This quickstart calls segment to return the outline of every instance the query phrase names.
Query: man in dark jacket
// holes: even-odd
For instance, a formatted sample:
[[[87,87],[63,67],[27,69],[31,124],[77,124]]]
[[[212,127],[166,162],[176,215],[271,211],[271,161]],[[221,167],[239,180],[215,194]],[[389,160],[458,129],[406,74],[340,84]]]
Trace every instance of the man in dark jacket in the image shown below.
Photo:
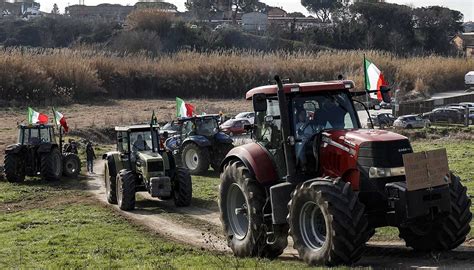
[[[96,159],[96,156],[91,142],[88,142],[86,147],[87,165],[87,169],[89,173],[93,173],[93,160]]]

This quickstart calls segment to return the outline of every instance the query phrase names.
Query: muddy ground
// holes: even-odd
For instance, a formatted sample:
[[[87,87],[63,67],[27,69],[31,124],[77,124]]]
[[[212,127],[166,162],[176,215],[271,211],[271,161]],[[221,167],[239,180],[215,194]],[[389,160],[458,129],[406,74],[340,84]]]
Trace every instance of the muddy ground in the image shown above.
[[[110,205],[110,207],[131,221],[146,227],[172,240],[187,244],[204,249],[221,252],[231,252],[221,232],[221,225],[218,212],[207,209],[192,206],[183,208],[176,208],[171,201],[162,201],[152,198],[146,193],[139,193],[135,211],[128,212],[121,211],[117,206]],[[406,248],[403,241],[391,242],[378,242],[370,241],[368,245],[365,254],[355,266],[364,267],[371,267],[377,269],[435,268],[466,269],[474,268],[474,246],[464,245],[450,252],[418,253]],[[100,203],[107,204],[103,182],[103,161],[98,161],[95,167],[96,174],[88,181],[88,189]],[[297,252],[290,246],[279,259],[284,260],[298,260]]]

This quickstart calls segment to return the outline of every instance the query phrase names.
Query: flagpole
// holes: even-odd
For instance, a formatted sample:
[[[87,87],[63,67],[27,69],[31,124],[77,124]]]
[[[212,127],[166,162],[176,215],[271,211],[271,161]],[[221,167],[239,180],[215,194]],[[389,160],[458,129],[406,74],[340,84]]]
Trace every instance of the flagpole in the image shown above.
[[[364,80],[366,95],[366,101],[367,107],[370,107],[369,100],[369,98],[370,94],[368,93],[367,84],[367,69],[366,56],[364,52],[363,68],[364,66]]]

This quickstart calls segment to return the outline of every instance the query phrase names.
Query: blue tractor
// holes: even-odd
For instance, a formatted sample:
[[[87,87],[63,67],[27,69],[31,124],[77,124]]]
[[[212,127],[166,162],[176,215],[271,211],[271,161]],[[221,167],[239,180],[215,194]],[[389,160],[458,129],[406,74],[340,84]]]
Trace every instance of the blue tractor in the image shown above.
[[[219,130],[219,115],[207,115],[200,116],[181,118],[172,124],[177,127],[177,133],[166,140],[165,144],[168,149],[172,151],[177,161],[184,167],[188,169],[191,174],[195,175],[199,175],[207,172],[210,166],[217,171],[221,162],[230,150],[234,147],[232,138]]]

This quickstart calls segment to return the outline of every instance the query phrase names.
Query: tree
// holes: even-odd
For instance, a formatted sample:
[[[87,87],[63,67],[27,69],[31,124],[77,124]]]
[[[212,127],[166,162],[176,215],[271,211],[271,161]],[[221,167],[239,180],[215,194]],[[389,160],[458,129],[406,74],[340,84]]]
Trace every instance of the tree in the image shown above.
[[[457,11],[442,7],[436,6],[431,7],[419,8],[414,10],[415,27],[421,43],[423,50],[443,54],[448,54],[452,48],[449,37],[454,36],[455,34],[463,31],[463,14]]]
[[[306,17],[303,13],[299,12],[291,12],[293,13],[288,13],[287,16],[290,17],[298,18],[302,18]]]
[[[325,23],[330,22],[331,18],[331,14],[336,10],[342,7],[343,5],[340,0],[302,0],[301,3],[308,11],[316,15],[321,21]]]
[[[53,6],[53,8],[51,13],[54,15],[59,15],[59,9],[57,4],[55,3]]]
[[[195,0],[191,1],[186,1],[185,5],[187,9],[188,10],[193,13],[196,18],[203,20],[211,20],[212,15],[216,13],[217,11],[217,1],[215,0]]]

